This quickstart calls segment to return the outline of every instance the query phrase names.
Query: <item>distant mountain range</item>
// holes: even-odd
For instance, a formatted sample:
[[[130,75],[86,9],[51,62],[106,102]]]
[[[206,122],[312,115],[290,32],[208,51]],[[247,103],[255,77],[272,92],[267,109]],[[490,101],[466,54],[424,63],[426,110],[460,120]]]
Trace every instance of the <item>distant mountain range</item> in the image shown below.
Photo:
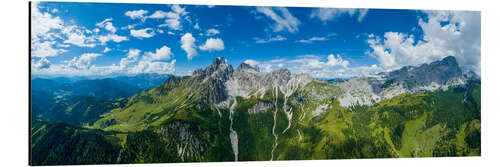
[[[393,71],[374,75],[326,81],[315,79],[306,74],[293,74],[286,68],[262,74],[258,67],[243,63],[235,69],[222,58],[216,58],[207,68],[195,70],[192,76],[179,77],[169,76],[158,82],[142,78],[81,81],[59,84],[52,80],[37,80],[33,92],[33,108],[50,101],[41,97],[51,94],[41,90],[49,90],[57,95],[53,99],[57,101],[61,97],[91,96],[95,98],[81,98],[71,101],[57,102],[57,106],[39,109],[45,111],[35,121],[57,127],[50,121],[57,120],[72,124],[59,127],[84,128],[86,133],[96,134],[105,139],[96,143],[119,143],[119,148],[111,147],[106,159],[87,159],[77,162],[75,155],[60,151],[58,147],[38,147],[36,143],[32,147],[33,154],[49,151],[53,155],[68,157],[50,161],[46,158],[33,160],[33,164],[75,164],[120,163],[187,162],[213,161],[289,160],[353,158],[470,156],[481,155],[480,134],[481,83],[479,77],[471,73],[462,71],[454,57],[447,57],[442,60],[414,67],[409,66]],[[53,133],[63,138],[70,138],[71,134],[53,128],[38,135],[42,126],[32,128],[32,137],[37,141],[54,145],[56,141],[43,137]],[[83,114],[72,114],[72,112],[87,114],[86,119],[79,119]],[[87,113],[94,108],[100,108],[91,114]],[[80,143],[92,139],[80,138]],[[53,114],[58,116],[42,116]]]
[[[162,83],[173,75],[147,74],[129,76],[119,76],[110,78],[94,79],[83,79],[75,77],[38,78],[33,78],[31,82],[32,104],[32,114],[36,116],[42,116],[49,120],[56,121],[61,121],[69,123],[75,123],[79,125],[83,123],[91,123],[99,118],[100,115],[119,105],[114,105],[113,102],[119,101],[143,90],[150,89]]]
[[[32,86],[31,89],[34,91],[47,91],[68,90],[73,91],[76,96],[81,95],[91,94],[93,93],[97,94],[97,97],[110,98],[115,98],[122,95],[129,96],[135,93],[139,90],[144,90],[153,88],[162,83],[167,79],[173,76],[169,74],[160,74],[152,73],[150,74],[143,74],[124,76],[119,76],[103,78],[75,77],[61,77],[49,78],[33,77],[31,82]],[[113,89],[118,90],[117,94],[111,95],[103,95],[106,94],[110,94],[109,90],[113,92]],[[107,92],[100,92],[99,88],[107,90]],[[124,85],[122,86],[115,86],[117,85]]]

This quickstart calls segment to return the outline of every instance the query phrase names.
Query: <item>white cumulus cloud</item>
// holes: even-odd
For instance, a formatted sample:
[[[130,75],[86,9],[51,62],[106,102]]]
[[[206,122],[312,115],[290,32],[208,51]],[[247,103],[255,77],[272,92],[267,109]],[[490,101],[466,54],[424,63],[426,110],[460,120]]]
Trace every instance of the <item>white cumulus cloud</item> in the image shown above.
[[[326,61],[322,61],[320,57],[313,55],[307,55],[303,56],[300,58],[288,61],[291,63],[298,63],[302,65],[302,68],[307,69],[323,69],[338,66],[345,68],[350,64],[347,60],[343,60],[341,56],[340,55],[334,56],[333,54],[329,54],[331,55],[328,55]]]
[[[200,46],[200,50],[211,51],[219,51],[224,49],[224,44],[222,39],[218,38],[210,38],[208,39],[207,39],[204,45]]]
[[[146,52],[145,54],[145,58],[143,59],[152,60],[166,60],[170,59],[173,54],[170,48],[166,46],[164,46],[159,49],[156,49],[155,52]]]
[[[243,62],[249,65],[254,66],[254,67],[259,65],[260,63],[260,62],[255,60],[249,59],[248,59]]]
[[[129,49],[128,54],[127,52],[127,57],[122,58],[120,62],[120,69],[125,69],[132,63],[137,62],[138,59],[140,55],[141,51],[142,50],[136,49]]]
[[[170,16],[170,13],[159,10],[157,11],[156,11],[152,14],[149,16],[148,17],[148,18],[159,19],[166,18],[169,14]]]
[[[59,17],[55,17],[50,14],[51,13],[45,12],[41,12],[38,7],[39,3],[40,2],[32,2],[31,5],[31,28],[32,38],[48,38],[47,36],[49,31],[63,28],[64,23]]]
[[[171,74],[175,73],[175,59],[169,62],[166,62],[167,56],[172,56],[169,51],[168,47],[164,46],[152,52],[145,52],[143,56],[140,49],[129,49],[128,52],[124,58],[122,58],[119,65],[111,64],[113,65],[97,66],[92,63],[102,55],[98,53],[86,53],[64,62],[65,64],[51,64],[46,58],[42,58],[38,61],[32,60],[32,72],[36,73],[77,76],[99,76],[115,74],[128,74],[151,73]]]
[[[447,56],[455,56],[460,66],[472,70],[480,75],[480,24],[480,12],[462,11],[424,11],[428,17],[427,21],[419,19],[419,25],[423,32],[423,40],[416,40],[414,35],[397,32],[386,32],[382,38],[374,35],[370,35],[367,41],[371,49],[368,54],[373,56],[379,61],[381,66],[389,70],[409,65],[417,65],[431,62],[439,60]]]
[[[116,43],[129,40],[128,37],[124,36],[122,36],[114,34],[108,34],[106,35],[102,35],[97,37],[97,38],[101,43],[103,45],[109,41],[118,42]]]
[[[33,43],[31,47],[31,56],[34,57],[48,57],[57,56],[62,53],[67,52],[67,50],[63,49],[58,49],[53,47],[53,45],[56,43],[53,41],[45,41],[43,42],[37,42]]]
[[[171,74],[175,72],[175,64],[176,60],[175,59],[169,62],[163,61],[170,59],[173,55],[170,48],[166,46],[164,46],[154,51],[156,52],[145,52],[140,61],[138,60],[141,55],[141,50],[137,49],[129,49],[127,56],[121,59],[119,69],[123,72],[131,74],[144,73],[156,73],[167,74],[165,73]]]
[[[113,25],[111,21],[112,21],[112,18],[108,18],[104,20],[103,21],[96,24],[96,26],[103,28],[104,28],[109,31],[113,33],[117,32],[116,31],[116,29]]]
[[[82,47],[94,47],[93,38],[85,35],[88,30],[84,26],[69,25],[65,24],[63,20],[59,17],[52,16],[50,12],[45,12],[39,11],[44,9],[48,11],[55,10],[45,6],[40,6],[40,2],[33,2],[31,5],[31,20],[32,22],[30,30],[31,32],[31,56],[36,57],[48,57],[57,56],[68,51],[61,48],[67,48],[71,44]],[[62,41],[63,43],[59,42]]]
[[[107,53],[107,52],[111,51],[111,49],[107,47],[105,47],[105,50],[104,48],[103,53]]]
[[[206,35],[209,36],[213,36],[218,34],[221,32],[219,30],[212,28],[210,30],[209,28],[206,32]]]
[[[157,62],[143,61],[139,62],[137,66],[133,67],[129,72],[130,73],[154,73],[167,74],[171,74],[175,72],[175,65],[176,61],[175,59],[170,62]]]
[[[154,30],[151,28],[143,28],[145,29],[134,30],[130,30],[130,34],[135,37],[140,38],[149,38],[154,36],[155,34]]]
[[[334,67],[332,66],[337,66],[339,65],[345,68],[349,65],[349,62],[347,60],[343,60],[341,56],[337,54],[336,58],[333,54],[329,54],[331,55],[328,55],[326,65],[330,66]]]
[[[51,64],[49,60],[48,60],[44,57],[42,57],[38,62],[33,64],[33,67],[36,69],[45,69],[49,68]]]
[[[182,36],[180,41],[181,43],[181,48],[187,53],[187,57],[189,61],[190,60],[195,56],[197,55],[196,47],[195,43],[195,39],[192,35],[191,33],[187,33]]]
[[[140,9],[142,10],[138,10],[128,11],[124,14],[132,19],[144,19],[146,14],[149,12],[146,10]]]
[[[73,57],[73,59],[69,61],[68,62],[68,67],[76,69],[89,69],[93,60],[94,60],[98,57],[102,55],[103,54],[95,53],[87,53],[83,54],[79,57]]]
[[[352,68],[349,61],[343,59],[341,55],[328,54],[330,55],[301,55],[294,58],[288,59],[280,58],[282,59],[274,59],[261,62],[249,59],[244,62],[253,66],[258,66],[262,72],[267,73],[281,68],[285,68],[289,69],[292,73],[297,74],[305,73],[310,75],[315,78],[333,78],[357,76],[367,74],[372,74],[376,72],[380,69],[376,66],[364,66],[356,67]]]
[[[62,29],[62,33],[66,35],[67,37],[67,39],[63,41],[63,43],[67,43],[75,45],[81,47],[94,47],[97,45],[93,42],[94,40],[95,39],[91,36],[87,36],[82,30],[77,27],[79,26],[68,26]]]
[[[173,30],[179,30],[182,28],[181,23],[181,17],[188,14],[189,13],[185,11],[185,8],[183,8],[178,5],[172,5],[171,7],[171,11],[169,12],[158,11],[153,14],[151,18],[157,18],[157,19],[161,18],[165,18],[165,23],[158,26],[162,27],[168,27]]]
[[[132,19],[141,19],[142,22],[144,22],[148,19],[165,19],[163,24],[158,25],[158,27],[167,27],[173,30],[181,30],[182,26],[181,21],[182,21],[182,17],[188,14],[189,13],[185,11],[185,8],[183,8],[178,5],[171,5],[170,9],[172,9],[170,11],[166,12],[167,11],[158,10],[153,13],[150,15],[148,15],[149,11],[143,9],[139,10],[128,11],[124,14]],[[130,26],[122,27],[122,29],[131,29],[136,26],[134,25],[128,25]]]

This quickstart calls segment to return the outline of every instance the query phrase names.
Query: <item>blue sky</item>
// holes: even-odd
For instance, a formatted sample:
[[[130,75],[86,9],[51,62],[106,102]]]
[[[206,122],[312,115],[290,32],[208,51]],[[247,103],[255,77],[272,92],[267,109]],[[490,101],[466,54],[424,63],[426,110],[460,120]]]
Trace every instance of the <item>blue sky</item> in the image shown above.
[[[224,6],[149,4],[84,3],[41,2],[32,4],[31,29],[31,41],[32,73],[47,75],[110,75],[148,73],[166,73],[178,75],[190,75],[195,69],[206,67],[215,57],[225,57],[234,68],[243,62],[260,67],[263,73],[282,68],[288,68],[294,73],[308,73],[317,78],[332,78],[365,75],[396,69],[406,65],[417,65],[441,59],[447,56],[455,56],[461,66],[480,74],[480,13],[471,11],[435,11],[376,9],[349,9],[327,8]]]

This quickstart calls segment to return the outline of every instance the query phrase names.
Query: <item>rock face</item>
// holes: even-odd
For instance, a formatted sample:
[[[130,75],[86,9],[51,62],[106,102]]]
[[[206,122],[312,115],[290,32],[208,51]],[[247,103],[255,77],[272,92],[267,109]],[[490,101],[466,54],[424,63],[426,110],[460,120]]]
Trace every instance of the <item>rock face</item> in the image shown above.
[[[404,88],[409,89],[413,89],[416,87],[429,85],[434,82],[439,85],[445,84],[451,79],[463,76],[462,75],[462,72],[456,60],[453,56],[449,56],[440,61],[433,62],[429,64],[424,64],[418,67],[407,66],[397,70],[388,73],[386,82],[382,86],[382,88],[385,88],[391,85],[391,84],[398,83],[402,84]]]
[[[175,148],[177,151],[177,156],[181,158],[182,161],[201,161],[203,157],[203,152],[207,150],[210,144],[209,139],[210,134],[208,132],[204,132],[200,131],[199,127],[193,126],[189,124],[176,121],[171,123],[160,126],[156,131],[157,133],[161,134],[162,139],[169,144],[165,147]]]
[[[339,96],[338,100],[341,106],[348,107],[346,106],[359,105],[371,105],[380,100],[380,98],[378,94],[374,92],[372,85],[370,85],[367,78],[355,78],[348,81],[339,84],[339,86],[343,93]]]
[[[251,66],[245,63],[242,63],[233,74],[232,78],[226,83],[227,90],[231,96],[249,97],[254,95],[258,95],[263,96],[267,90],[272,89],[275,87],[279,88],[281,92],[291,94],[301,86],[303,86],[313,80],[309,75],[305,74],[301,74],[297,75],[293,74],[287,69],[280,69],[269,73],[264,75],[260,74],[258,67]]]
[[[208,67],[203,70],[199,69],[193,72],[193,77],[197,78],[192,81],[201,83],[200,86],[200,92],[206,104],[214,103],[214,104],[218,103],[227,99],[228,95],[226,90],[224,84],[233,74],[233,69],[231,65],[227,65],[225,59],[221,57],[217,57]],[[197,84],[196,82],[191,84]]]
[[[259,66],[253,66],[246,63],[241,63],[243,64],[240,64],[236,70],[239,71],[251,71],[260,72],[259,68],[257,67]]]
[[[340,86],[345,92],[339,100],[342,106],[349,106],[358,104],[365,105],[370,105],[383,99],[391,98],[403,93],[412,93],[429,90],[446,89],[451,86],[464,85],[468,79],[473,78],[474,75],[464,75],[454,56],[449,56],[441,60],[433,62],[429,64],[424,64],[417,67],[410,66],[406,66],[394,71],[381,73],[374,76],[368,77],[354,78],[340,84]]]
[[[198,69],[193,72],[193,77],[200,77],[204,79],[215,78],[224,81],[228,80],[232,75],[233,71],[233,69],[231,65],[227,65],[225,59],[221,57],[217,57],[219,58],[214,59],[212,63],[204,69]]]
[[[227,90],[230,95],[234,96],[249,97],[252,92],[255,89],[260,89],[261,85],[260,86],[260,81],[263,77],[259,74],[259,70],[258,67],[253,67],[245,63],[243,63],[239,65],[239,66],[234,72],[231,79],[226,82],[225,85]]]
[[[286,85],[291,78],[291,72],[287,69],[284,68],[274,71],[271,72],[264,76],[264,77],[261,83],[266,86],[270,86],[275,85],[277,86]]]
[[[248,113],[250,114],[254,114],[258,113],[262,111],[265,111],[273,107],[274,107],[272,103],[270,103],[259,101],[258,103],[253,106],[253,107],[248,109]]]
[[[204,69],[198,69],[194,71],[192,76],[193,78],[188,85],[199,85],[199,91],[206,104],[217,104],[224,101],[227,101],[229,96],[235,97],[240,96],[246,98],[255,95],[259,95],[263,96],[266,90],[277,87],[283,92],[289,92],[289,94],[297,89],[298,87],[306,84],[313,79],[309,76],[304,74],[298,75],[291,74],[291,72],[287,69],[282,69],[271,72],[265,75],[261,74],[259,68],[245,63],[240,64],[234,71],[232,66],[227,64],[225,58],[220,57],[213,60],[212,64]]]
[[[341,89],[342,93],[336,96],[341,105],[345,107],[355,105],[370,105],[378,102],[381,100],[393,97],[403,93],[414,93],[420,91],[442,89],[446,89],[450,86],[465,84],[469,75],[464,75],[455,58],[450,56],[438,61],[416,67],[412,66],[407,66],[395,71],[381,73],[374,76],[352,78],[344,82],[332,83]],[[259,68],[245,63],[240,64],[234,71],[231,65],[227,65],[225,58],[216,58],[207,68],[196,70],[192,76],[197,78],[192,82],[197,82],[201,83],[201,93],[206,99],[206,103],[212,103],[217,104],[221,102],[226,101],[231,97],[235,97],[239,96],[245,98],[256,96],[263,97],[266,91],[270,90],[279,89],[285,96],[289,96],[300,88],[313,80],[308,74],[292,74],[289,70],[284,68],[265,74],[261,74]]]

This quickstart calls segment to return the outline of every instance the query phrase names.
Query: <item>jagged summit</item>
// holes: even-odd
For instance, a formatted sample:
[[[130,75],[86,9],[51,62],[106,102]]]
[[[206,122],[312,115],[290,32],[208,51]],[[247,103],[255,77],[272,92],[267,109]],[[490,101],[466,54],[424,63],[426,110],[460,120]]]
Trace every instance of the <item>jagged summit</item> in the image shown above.
[[[240,64],[237,68],[238,71],[251,71],[260,72],[260,70],[258,66],[253,66],[244,62]]]
[[[193,75],[197,75],[202,74],[211,73],[217,70],[218,69],[223,69],[228,67],[227,63],[226,65],[226,60],[222,57],[218,57],[214,59],[211,64],[204,69],[201,68],[194,71],[193,74]]]
[[[222,57],[218,57],[213,60],[211,64],[204,69],[198,69],[193,72],[193,76],[201,76],[201,78],[214,77],[218,77],[218,79],[220,79],[224,81],[228,79],[229,79],[233,72],[233,67],[230,65],[228,65],[226,60]]]
[[[285,68],[281,68],[281,69],[273,71],[267,74],[263,79],[263,83],[266,85],[283,85],[287,83],[290,79],[292,74],[291,74],[290,70],[289,70]]]
[[[208,69],[214,69],[223,68],[227,68],[227,66],[226,62],[228,62],[222,57],[219,57],[215,58],[212,62],[207,68]]]
[[[189,83],[192,85],[200,85],[200,92],[202,97],[204,97],[205,103],[218,103],[227,99],[227,93],[225,90],[224,83],[232,77],[234,71],[232,66],[227,64],[227,61],[221,57],[216,57],[211,64],[204,69],[198,69],[193,72],[194,79]]]
[[[343,94],[339,100],[342,106],[349,106],[357,104],[363,104],[370,105],[384,99],[388,99],[403,93],[413,93],[423,91],[432,91],[440,89],[446,90],[450,87],[457,86],[463,86],[472,78],[474,78],[473,75],[464,74],[458,64],[454,56],[448,56],[441,60],[415,67],[416,66],[406,66],[394,71],[381,73],[374,76],[357,78],[354,78],[341,85],[346,93]]]
[[[343,93],[338,95],[341,106],[349,106],[354,104],[369,105],[384,99],[391,98],[405,92],[412,93],[424,90],[446,89],[451,86],[462,85],[469,80],[463,73],[459,66],[455,57],[450,56],[441,60],[418,66],[406,66],[394,71],[377,74],[376,76],[353,78],[345,82],[337,84]],[[245,63],[241,63],[235,71],[230,64],[229,66],[224,58],[220,57],[213,60],[212,64],[203,69],[196,70],[193,76],[197,79],[192,83],[202,83],[201,92],[209,99],[207,102],[219,103],[225,101],[230,97],[235,97],[239,96],[247,98],[253,96],[261,96],[268,90],[278,87],[281,92],[286,93],[293,93],[297,88],[302,87],[313,80],[308,74],[294,74],[288,69],[284,68],[264,74],[260,73],[258,67]]]
[[[411,88],[419,86],[423,86],[428,85],[432,83],[440,84],[444,84],[453,78],[462,77],[462,71],[459,66],[454,56],[449,56],[441,60],[433,62],[428,64],[423,64],[419,67],[407,66],[395,71],[390,72],[387,76],[387,81],[385,82],[383,87],[395,83],[400,83],[407,88]]]
[[[444,58],[440,61],[438,61],[430,63],[431,65],[436,64],[449,65],[458,66],[458,64],[456,58],[453,56],[448,56]]]

